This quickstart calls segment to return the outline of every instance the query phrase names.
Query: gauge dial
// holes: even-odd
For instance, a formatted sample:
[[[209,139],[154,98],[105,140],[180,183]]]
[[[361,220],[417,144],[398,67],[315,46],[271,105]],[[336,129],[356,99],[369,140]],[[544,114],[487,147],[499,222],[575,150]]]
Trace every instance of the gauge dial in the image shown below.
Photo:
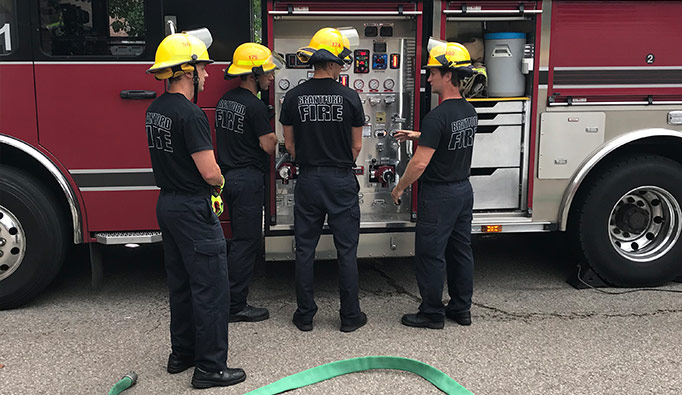
[[[280,89],[285,90],[287,90],[290,86],[290,81],[287,79],[281,79],[278,83]]]
[[[389,78],[385,80],[383,85],[385,89],[389,90],[393,90],[394,86],[395,86],[395,82],[394,80]]]
[[[307,81],[307,79],[300,79],[297,84],[298,85],[299,85]]]
[[[375,79],[371,79],[368,85],[371,90],[377,90],[379,87],[379,80]]]
[[[362,90],[364,87],[364,81],[361,79],[355,79],[353,83],[353,85],[354,89],[358,90]]]

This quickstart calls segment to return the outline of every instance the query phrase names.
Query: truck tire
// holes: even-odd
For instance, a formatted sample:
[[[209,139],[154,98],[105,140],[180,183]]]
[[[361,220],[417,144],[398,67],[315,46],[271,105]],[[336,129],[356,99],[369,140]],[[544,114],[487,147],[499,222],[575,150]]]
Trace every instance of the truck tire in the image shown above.
[[[668,158],[656,155],[640,154],[629,157],[606,169],[590,180],[577,202],[577,212],[572,216],[571,231],[577,250],[593,270],[603,279],[612,285],[625,287],[654,286],[669,282],[682,274],[682,242],[680,238],[682,227],[682,165]]]
[[[60,222],[61,214],[50,192],[42,186],[40,181],[25,172],[0,164],[0,309],[9,309],[23,305],[42,291],[54,278],[61,267],[66,249],[66,236]]]

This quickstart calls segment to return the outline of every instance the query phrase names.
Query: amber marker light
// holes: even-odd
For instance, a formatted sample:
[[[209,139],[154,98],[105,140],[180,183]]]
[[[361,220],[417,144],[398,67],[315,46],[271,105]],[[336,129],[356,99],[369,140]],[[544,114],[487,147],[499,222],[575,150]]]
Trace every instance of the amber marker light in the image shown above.
[[[481,231],[484,233],[497,233],[502,231],[502,225],[484,225],[482,226],[481,227]]]

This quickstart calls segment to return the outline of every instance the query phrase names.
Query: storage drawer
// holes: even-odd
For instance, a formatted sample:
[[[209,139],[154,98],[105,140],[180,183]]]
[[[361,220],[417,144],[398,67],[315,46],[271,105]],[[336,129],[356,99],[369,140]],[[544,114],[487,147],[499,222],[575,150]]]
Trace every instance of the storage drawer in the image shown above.
[[[521,125],[523,122],[523,114],[521,113],[500,114],[486,113],[479,113],[478,118],[478,126],[513,125]]]
[[[486,113],[521,113],[524,111],[523,106],[524,101],[477,101],[473,100],[469,102],[476,108],[477,113],[481,114]]]
[[[472,162],[472,167],[518,167],[521,163],[521,144],[522,126],[481,126],[476,130]]]
[[[470,178],[474,193],[474,210],[511,209],[515,209],[519,208],[520,198],[520,168],[499,168],[489,175],[472,175]],[[472,174],[475,174],[475,169],[472,169]]]

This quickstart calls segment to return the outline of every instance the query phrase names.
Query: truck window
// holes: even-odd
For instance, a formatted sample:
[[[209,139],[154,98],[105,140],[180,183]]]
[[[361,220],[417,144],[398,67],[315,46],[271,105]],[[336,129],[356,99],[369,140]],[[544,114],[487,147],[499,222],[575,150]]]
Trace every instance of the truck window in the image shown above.
[[[240,1],[221,1],[211,2],[210,6],[188,6],[187,0],[163,0],[163,7],[164,20],[166,27],[165,35],[170,34],[167,21],[173,21],[179,31],[185,31],[205,27],[209,29],[213,37],[213,43],[209,51],[211,58],[219,62],[231,59],[234,49],[242,43],[249,40],[251,35],[251,19],[250,15],[251,9],[250,2]]]
[[[16,21],[14,0],[0,0],[0,56],[12,53],[13,50],[16,50]]]
[[[51,56],[75,56],[136,57],[142,54],[145,48],[144,7],[144,0],[114,0],[102,1],[40,0],[40,32],[41,46],[44,53]]]

